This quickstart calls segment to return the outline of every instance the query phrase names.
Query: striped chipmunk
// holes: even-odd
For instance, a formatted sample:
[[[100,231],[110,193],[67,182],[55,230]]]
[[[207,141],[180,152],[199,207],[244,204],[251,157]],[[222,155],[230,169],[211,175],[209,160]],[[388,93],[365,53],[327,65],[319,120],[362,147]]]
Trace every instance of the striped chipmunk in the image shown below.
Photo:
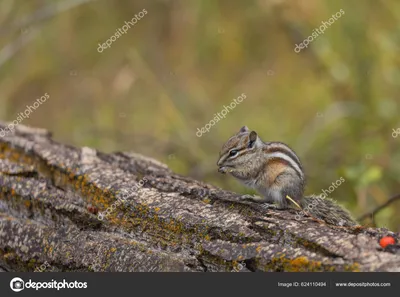
[[[340,226],[354,226],[358,224],[351,216],[348,211],[337,204],[331,199],[314,195],[308,196],[304,196],[305,176],[302,165],[296,153],[285,144],[280,142],[263,142],[255,131],[250,131],[245,125],[223,145],[217,165],[220,173],[229,173],[245,185],[258,191],[262,196],[243,195],[242,199],[263,203],[266,208],[286,209],[291,208],[298,209],[295,202],[301,207],[303,211],[313,217],[324,221],[330,224]],[[287,199],[288,195],[295,203]]]

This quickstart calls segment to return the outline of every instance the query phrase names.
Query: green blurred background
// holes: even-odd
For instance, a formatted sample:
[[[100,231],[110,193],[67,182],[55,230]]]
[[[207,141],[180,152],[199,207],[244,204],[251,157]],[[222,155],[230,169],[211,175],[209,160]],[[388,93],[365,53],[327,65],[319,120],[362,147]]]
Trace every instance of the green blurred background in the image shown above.
[[[232,178],[217,173],[216,161],[222,144],[243,125],[256,130],[264,141],[282,141],[291,146],[298,154],[304,166],[308,180],[306,193],[320,193],[341,177],[346,180],[330,196],[345,205],[357,217],[373,209],[400,192],[400,136],[392,137],[393,129],[400,128],[400,68],[400,2],[396,0],[242,0],[154,0],[122,1],[0,0],[0,120],[12,121],[29,105],[46,93],[51,97],[22,123],[52,130],[56,140],[78,146],[91,146],[106,152],[117,151],[135,151],[165,162],[175,171],[236,192],[250,193]],[[400,200],[362,223],[400,231]],[[243,92],[247,98],[200,138],[196,136],[197,129],[202,127]],[[101,54],[97,50],[98,44],[104,42],[144,8],[148,13]],[[346,12],[298,54],[294,52],[294,47],[341,9]]]

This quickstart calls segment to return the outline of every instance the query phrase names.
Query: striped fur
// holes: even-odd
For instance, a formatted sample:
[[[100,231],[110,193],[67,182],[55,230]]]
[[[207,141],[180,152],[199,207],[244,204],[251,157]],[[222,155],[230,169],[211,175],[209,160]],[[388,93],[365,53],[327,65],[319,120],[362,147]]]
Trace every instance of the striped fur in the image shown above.
[[[265,156],[267,160],[278,160],[284,164],[291,167],[296,173],[300,179],[304,180],[304,175],[303,171],[302,166],[298,157],[293,150],[289,148],[286,144],[279,142],[270,142],[266,144],[266,148],[263,149]]]

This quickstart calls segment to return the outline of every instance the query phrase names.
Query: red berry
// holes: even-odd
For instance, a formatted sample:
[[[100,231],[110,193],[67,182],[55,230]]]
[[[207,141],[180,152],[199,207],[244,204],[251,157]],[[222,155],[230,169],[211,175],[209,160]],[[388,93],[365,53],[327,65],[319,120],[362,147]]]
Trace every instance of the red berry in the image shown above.
[[[379,243],[382,248],[386,248],[389,245],[394,245],[396,242],[394,238],[390,236],[386,236],[382,238],[381,238],[379,242]]]
[[[97,208],[91,205],[89,205],[88,204],[87,209],[90,213],[97,214],[98,210]]]

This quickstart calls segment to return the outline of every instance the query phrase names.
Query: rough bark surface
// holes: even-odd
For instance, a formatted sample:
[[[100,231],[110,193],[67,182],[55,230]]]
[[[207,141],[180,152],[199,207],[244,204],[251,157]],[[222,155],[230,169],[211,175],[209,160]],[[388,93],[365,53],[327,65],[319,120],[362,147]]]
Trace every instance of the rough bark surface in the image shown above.
[[[377,243],[380,235],[391,233],[383,229],[359,228],[343,228],[326,225],[306,217],[296,221],[294,211],[265,210],[258,204],[238,202],[240,195],[174,173],[165,165],[153,159],[136,154],[122,152],[107,154],[88,148],[77,148],[55,142],[48,131],[18,125],[14,132],[0,138],[0,271],[128,271],[349,271],[400,271],[400,255],[382,250]]]

